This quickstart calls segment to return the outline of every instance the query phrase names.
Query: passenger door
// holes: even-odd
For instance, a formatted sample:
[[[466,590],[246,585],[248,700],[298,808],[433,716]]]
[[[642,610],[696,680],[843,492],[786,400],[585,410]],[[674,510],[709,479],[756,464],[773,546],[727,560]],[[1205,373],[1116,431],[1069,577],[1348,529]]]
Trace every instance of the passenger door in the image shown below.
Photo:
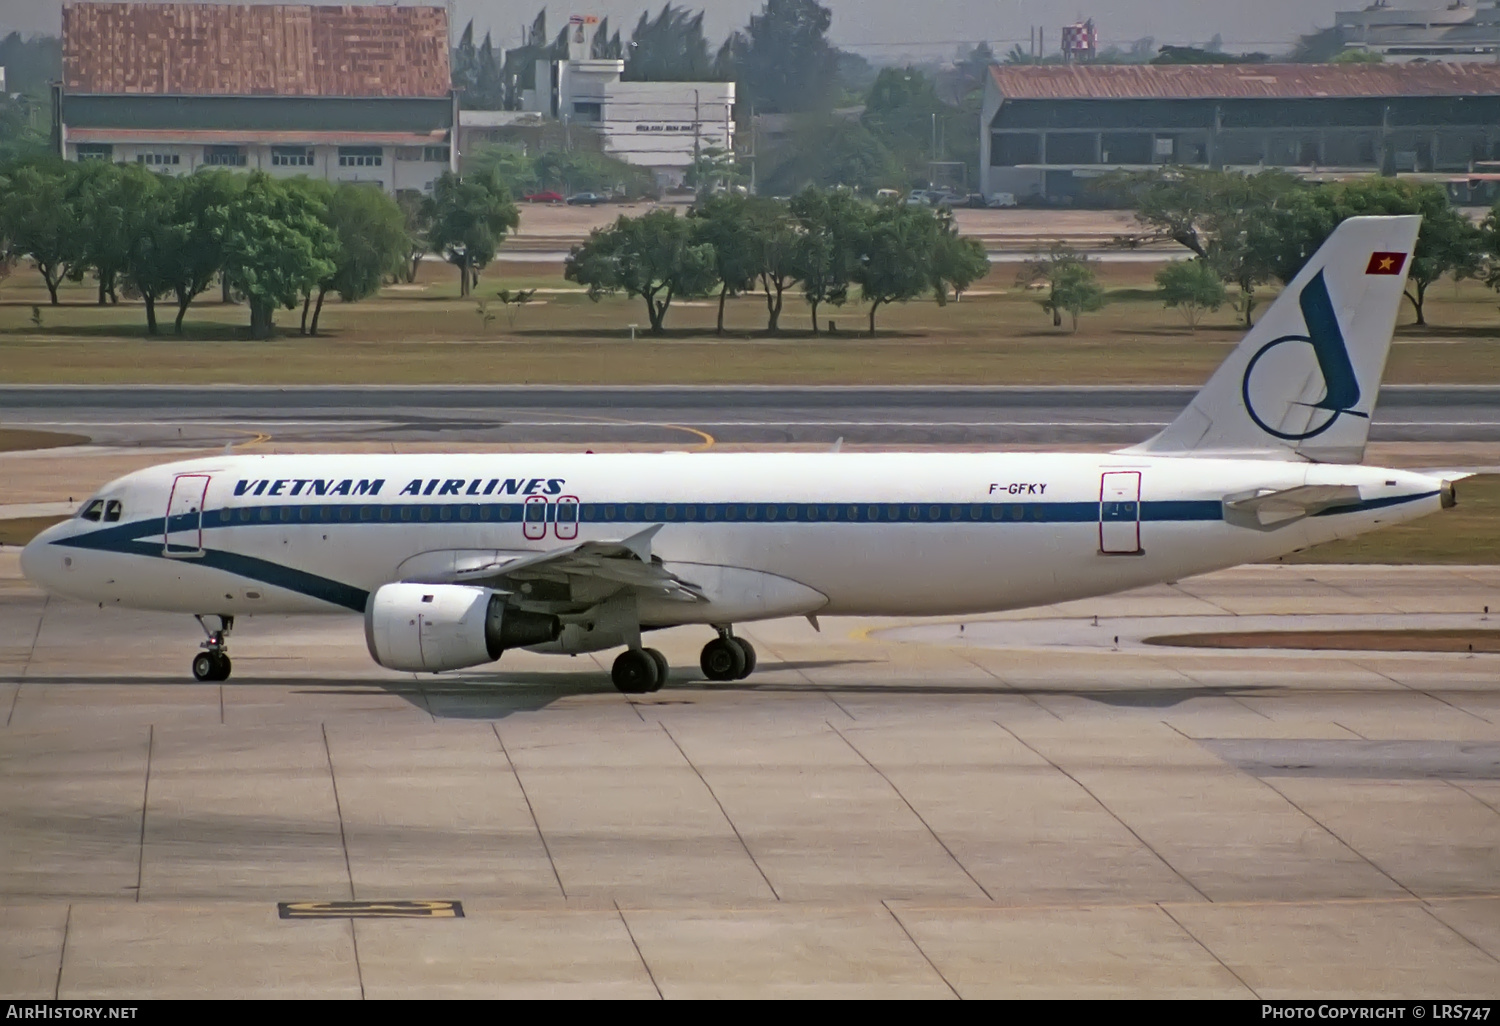
[[[1099,521],[1099,550],[1102,554],[1133,555],[1142,553],[1140,542],[1140,506],[1141,472],[1106,472],[1101,476]]]
[[[164,556],[178,558],[190,558],[203,556],[202,533],[203,509],[210,480],[210,475],[178,474],[174,480],[164,521]]]

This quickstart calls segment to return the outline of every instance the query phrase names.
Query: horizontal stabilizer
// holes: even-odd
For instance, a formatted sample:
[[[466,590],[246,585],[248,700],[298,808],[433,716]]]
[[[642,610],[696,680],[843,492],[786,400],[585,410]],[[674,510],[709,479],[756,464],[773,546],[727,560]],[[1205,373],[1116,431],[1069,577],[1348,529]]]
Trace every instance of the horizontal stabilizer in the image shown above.
[[[1306,485],[1280,490],[1260,489],[1254,493],[1226,498],[1223,503],[1225,520],[1229,523],[1258,530],[1275,530],[1328,509],[1358,505],[1361,501],[1359,489],[1352,485]]]

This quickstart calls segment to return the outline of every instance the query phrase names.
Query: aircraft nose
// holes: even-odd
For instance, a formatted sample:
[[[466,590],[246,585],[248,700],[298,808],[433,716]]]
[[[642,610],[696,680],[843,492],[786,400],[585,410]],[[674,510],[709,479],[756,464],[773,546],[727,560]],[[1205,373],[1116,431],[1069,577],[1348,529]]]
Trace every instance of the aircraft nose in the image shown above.
[[[67,533],[67,521],[45,529],[22,548],[20,555],[20,567],[23,575],[34,584],[46,590],[53,590],[61,573],[63,556],[53,542]]]

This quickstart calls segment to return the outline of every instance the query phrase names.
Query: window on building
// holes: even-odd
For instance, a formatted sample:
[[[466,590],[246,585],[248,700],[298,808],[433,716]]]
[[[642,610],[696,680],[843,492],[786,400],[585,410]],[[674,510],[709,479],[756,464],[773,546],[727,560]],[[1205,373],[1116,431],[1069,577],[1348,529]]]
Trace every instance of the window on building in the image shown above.
[[[312,166],[313,162],[313,156],[311,148],[296,146],[272,146],[271,162],[273,166],[303,167]]]
[[[338,153],[339,167],[378,167],[383,165],[383,151],[381,147],[371,147],[358,146],[354,147],[340,147]]]
[[[220,145],[205,146],[204,157],[204,163],[209,166],[242,167],[247,163],[246,153],[243,147]]]
[[[402,161],[421,161],[423,158],[423,147],[397,147],[394,152],[394,159]]]
[[[574,102],[573,106],[574,120],[588,122],[599,122],[602,118],[602,104],[597,102]]]
[[[1060,132],[1046,135],[1044,163],[1051,165],[1082,165],[1095,163],[1096,134],[1091,132]]]
[[[158,167],[175,166],[180,164],[180,155],[175,153],[138,153],[137,158],[138,163]]]
[[[446,164],[450,162],[450,147],[444,146],[430,146],[424,148],[422,158],[425,162],[437,162]]]
[[[76,145],[76,155],[78,161],[98,160],[109,161],[113,160],[113,149],[112,144],[95,144],[81,143]]]

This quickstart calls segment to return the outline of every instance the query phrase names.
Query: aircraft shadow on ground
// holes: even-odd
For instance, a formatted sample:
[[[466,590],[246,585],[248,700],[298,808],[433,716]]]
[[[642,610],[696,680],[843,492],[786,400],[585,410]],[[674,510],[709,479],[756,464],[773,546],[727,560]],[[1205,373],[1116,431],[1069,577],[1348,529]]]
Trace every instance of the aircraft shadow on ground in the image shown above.
[[[238,678],[222,686],[227,688],[282,687],[297,695],[348,697],[395,696],[437,719],[501,719],[517,713],[538,711],[566,698],[617,694],[606,672],[593,671],[537,674],[487,674],[482,677],[389,681],[365,677],[342,680],[326,677]],[[673,695],[716,692],[774,695],[810,695],[887,697],[1004,698],[1034,700],[1079,698],[1107,706],[1126,709],[1168,709],[1197,699],[1226,699],[1285,696],[1289,689],[1280,685],[1066,687],[1010,685],[1001,682],[973,684],[929,684],[913,679],[850,683],[823,683],[752,678],[733,682],[710,682],[685,669],[675,672],[661,691],[641,697],[642,704],[674,704]],[[190,688],[220,687],[175,677],[128,677],[57,676],[0,677],[0,683],[33,686],[164,686]],[[881,660],[821,660],[761,663],[757,674],[877,663]]]

